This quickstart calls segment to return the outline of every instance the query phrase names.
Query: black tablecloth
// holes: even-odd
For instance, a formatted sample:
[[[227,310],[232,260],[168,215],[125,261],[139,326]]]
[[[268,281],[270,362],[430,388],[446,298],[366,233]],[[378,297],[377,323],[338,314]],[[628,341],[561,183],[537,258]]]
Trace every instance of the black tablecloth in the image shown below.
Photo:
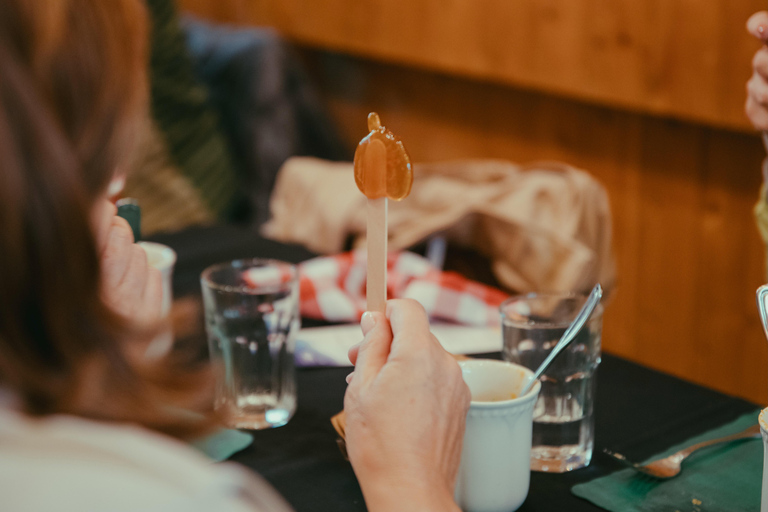
[[[605,355],[599,369],[595,410],[595,454],[589,467],[564,474],[532,473],[529,495],[520,511],[595,511],[601,509],[572,495],[569,489],[574,485],[620,469],[617,463],[602,453],[603,448],[615,449],[634,459],[642,459],[695,435],[728,422],[758,406],[645,368],[613,356]],[[367,510],[350,464],[342,458],[336,443],[336,434],[328,419],[341,409],[349,368],[301,369],[298,373],[298,406],[296,414],[287,426],[267,431],[256,432],[254,444],[231,458],[260,473],[280,491],[298,512],[320,511],[347,512]]]
[[[529,495],[520,511],[595,511],[600,509],[572,495],[569,490],[573,485],[607,474],[620,468],[617,462],[602,453],[603,447],[618,451],[635,460],[643,459],[698,434],[733,420],[743,413],[757,409],[756,405],[651,370],[610,355],[605,355],[598,371],[595,410],[595,452],[591,466],[565,474],[532,473]],[[230,458],[257,471],[276,487],[299,512],[341,512],[366,510],[360,490],[350,465],[342,457],[336,443],[336,434],[330,423],[330,417],[342,409],[345,379],[351,368],[315,368],[298,371],[298,407],[295,416],[286,426],[271,430],[256,432],[253,445]],[[258,238],[254,233],[234,228],[214,227],[154,238],[173,247],[179,255],[174,282],[174,293],[197,293],[199,272],[206,266],[227,259],[259,256],[299,262],[313,255],[300,247],[279,244]]]

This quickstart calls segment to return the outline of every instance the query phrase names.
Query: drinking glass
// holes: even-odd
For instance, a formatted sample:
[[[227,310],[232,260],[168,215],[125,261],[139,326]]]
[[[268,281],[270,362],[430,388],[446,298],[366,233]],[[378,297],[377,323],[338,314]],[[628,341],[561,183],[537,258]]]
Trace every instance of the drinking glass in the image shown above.
[[[216,379],[215,408],[224,415],[229,427],[241,429],[263,429],[281,426],[287,423],[294,413],[296,404],[296,389],[294,359],[295,335],[299,327],[297,270],[293,265],[275,260],[238,260],[209,267],[202,273],[201,281],[210,354]]]
[[[600,362],[602,319],[602,306],[599,305],[572,343],[564,350],[541,377],[541,391],[534,409],[531,470],[560,473],[586,466],[590,463],[594,444],[594,428],[593,405],[596,381],[595,372]],[[503,333],[503,359],[534,370],[543,362],[585,303],[587,296],[579,294],[557,294],[532,293],[507,299],[500,307]]]

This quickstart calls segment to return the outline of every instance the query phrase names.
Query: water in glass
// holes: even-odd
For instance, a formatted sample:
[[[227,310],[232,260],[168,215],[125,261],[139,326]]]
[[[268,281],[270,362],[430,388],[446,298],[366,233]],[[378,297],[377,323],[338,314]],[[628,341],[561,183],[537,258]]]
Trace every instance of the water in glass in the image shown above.
[[[204,288],[206,303],[206,327],[208,332],[209,348],[216,375],[216,409],[222,412],[229,426],[241,429],[260,429],[281,426],[287,423],[295,411],[296,399],[294,360],[294,336],[299,324],[296,293],[292,283],[286,283],[282,289],[246,289],[235,287]]]
[[[541,391],[534,410],[531,466],[533,470],[549,472],[565,472],[588,465],[591,460],[594,442],[593,402],[596,382],[595,372],[600,361],[601,311],[600,307],[571,344],[557,358],[541,378]],[[545,318],[529,317],[522,321],[505,316],[503,324],[503,356],[505,360],[517,363],[531,369],[536,369],[558,342],[570,322],[569,315],[565,315],[564,319],[555,321]],[[565,308],[575,316],[583,301]]]

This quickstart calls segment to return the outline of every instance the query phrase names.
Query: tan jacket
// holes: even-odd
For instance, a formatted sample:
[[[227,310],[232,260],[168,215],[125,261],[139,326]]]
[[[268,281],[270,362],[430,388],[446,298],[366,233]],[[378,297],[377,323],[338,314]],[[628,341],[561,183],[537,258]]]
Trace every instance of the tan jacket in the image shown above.
[[[503,161],[482,160],[414,165],[415,178],[411,196],[400,202],[389,201],[389,249],[406,249],[436,233],[444,233],[450,243],[471,247],[491,258],[495,275],[504,286],[517,291],[587,291],[599,280],[609,291],[615,283],[615,267],[611,245],[611,217],[607,194],[601,185],[586,172],[559,163],[545,163],[522,167]],[[341,252],[349,235],[355,236],[359,245],[365,237],[365,197],[358,191],[353,178],[352,164],[331,162],[310,158],[292,158],[281,168],[271,202],[272,219],[262,230],[266,236],[284,242],[299,243],[318,253],[329,254]]]

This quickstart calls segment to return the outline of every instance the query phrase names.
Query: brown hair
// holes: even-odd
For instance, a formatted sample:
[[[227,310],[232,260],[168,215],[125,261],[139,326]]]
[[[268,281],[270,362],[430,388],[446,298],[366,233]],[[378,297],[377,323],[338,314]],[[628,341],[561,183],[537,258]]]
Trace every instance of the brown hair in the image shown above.
[[[151,367],[132,363],[123,349],[137,330],[106,308],[99,295],[99,258],[90,218],[95,201],[103,194],[117,167],[125,167],[133,146],[133,132],[147,110],[147,20],[141,0],[59,0],[55,2],[4,0],[0,4],[0,383],[18,395],[28,414],[70,413],[102,420],[131,421],[180,437],[196,433],[206,425],[205,416],[179,415],[179,407],[210,413],[211,400],[194,389],[203,382],[168,359]]]

